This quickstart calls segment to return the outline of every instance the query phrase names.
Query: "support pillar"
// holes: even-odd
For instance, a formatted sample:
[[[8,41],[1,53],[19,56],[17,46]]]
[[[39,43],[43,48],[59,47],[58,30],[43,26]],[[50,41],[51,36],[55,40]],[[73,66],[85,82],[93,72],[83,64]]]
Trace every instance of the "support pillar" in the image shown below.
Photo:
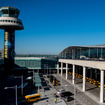
[[[66,62],[66,79],[68,79],[68,64]]]
[[[12,69],[14,68],[14,57],[15,53],[14,48],[15,50],[15,43],[14,45],[15,41],[15,30],[5,30],[5,34],[4,43],[4,66],[5,64],[4,68],[6,72],[7,70],[7,72]]]
[[[100,102],[103,103],[104,101],[104,70],[101,70],[100,77]]]
[[[83,91],[87,90],[86,89],[86,84],[85,80],[86,76],[86,67],[83,67]]]
[[[59,62],[57,65],[57,74],[59,74]]]
[[[72,82],[74,85],[75,81],[74,83],[75,77],[75,65],[73,63],[73,75]]]
[[[61,61],[61,75],[62,77],[63,69],[63,63]]]

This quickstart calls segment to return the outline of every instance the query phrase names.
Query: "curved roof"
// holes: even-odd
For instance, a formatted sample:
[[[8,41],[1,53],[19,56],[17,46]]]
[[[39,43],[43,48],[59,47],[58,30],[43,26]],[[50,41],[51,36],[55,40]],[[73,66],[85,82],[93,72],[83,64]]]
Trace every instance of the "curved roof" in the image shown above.
[[[85,48],[83,49],[92,48],[105,48],[105,44],[99,44],[101,45],[96,45],[84,46],[70,46],[66,48],[61,52],[60,53],[60,54],[66,51],[68,51],[72,49],[81,50],[79,49]]]

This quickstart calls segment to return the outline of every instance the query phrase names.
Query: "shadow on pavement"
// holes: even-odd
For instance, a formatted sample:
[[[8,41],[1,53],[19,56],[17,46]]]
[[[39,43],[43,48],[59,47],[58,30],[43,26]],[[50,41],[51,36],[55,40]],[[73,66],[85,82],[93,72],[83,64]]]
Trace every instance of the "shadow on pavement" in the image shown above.
[[[40,101],[46,100],[50,98],[46,97],[45,98],[41,98]]]
[[[96,88],[99,88],[97,87],[93,87],[95,88],[86,89],[88,92],[88,90],[92,90]]]

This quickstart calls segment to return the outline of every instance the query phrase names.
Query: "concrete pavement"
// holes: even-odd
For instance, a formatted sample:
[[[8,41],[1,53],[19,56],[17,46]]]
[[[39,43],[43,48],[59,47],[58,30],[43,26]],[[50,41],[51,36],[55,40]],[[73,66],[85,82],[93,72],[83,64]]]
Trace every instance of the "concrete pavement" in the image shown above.
[[[82,83],[80,84],[76,84],[77,92],[76,97],[76,101],[79,101],[81,105],[105,105],[105,104],[103,104],[99,103],[99,99],[97,99],[97,97],[88,92],[82,92]],[[62,81],[63,85],[66,85],[67,83],[68,87],[62,86],[67,90],[68,90],[72,92],[74,92],[74,88],[73,85],[70,80],[66,80],[63,76]],[[57,75],[56,78],[61,81],[61,76],[59,75]],[[67,105],[71,105],[73,104],[69,104]]]
[[[40,89],[39,92],[41,95],[41,100],[35,103],[32,104],[34,105],[67,105],[64,100],[59,97],[57,99],[57,103],[55,103],[55,98],[54,93],[56,93],[57,92],[55,88],[54,88],[50,82],[46,85],[50,85],[51,86],[50,90],[44,90],[44,88]],[[43,78],[46,80],[48,80],[48,78]]]

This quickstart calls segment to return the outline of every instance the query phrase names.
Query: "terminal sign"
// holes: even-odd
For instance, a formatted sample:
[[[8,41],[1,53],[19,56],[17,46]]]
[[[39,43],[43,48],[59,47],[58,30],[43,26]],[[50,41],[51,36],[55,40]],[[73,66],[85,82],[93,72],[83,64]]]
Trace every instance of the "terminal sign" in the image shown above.
[[[8,38],[8,34],[9,33],[5,32],[5,40],[4,53],[4,58],[7,58],[7,48]]]

